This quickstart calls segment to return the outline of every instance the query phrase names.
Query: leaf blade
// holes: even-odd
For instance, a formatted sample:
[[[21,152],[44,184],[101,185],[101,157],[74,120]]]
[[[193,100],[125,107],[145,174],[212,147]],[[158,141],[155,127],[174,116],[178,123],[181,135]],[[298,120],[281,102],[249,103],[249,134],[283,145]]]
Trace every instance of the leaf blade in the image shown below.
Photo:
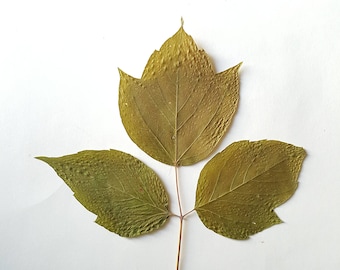
[[[251,235],[282,222],[273,210],[288,200],[294,193],[298,185],[297,179],[306,153],[302,148],[277,141],[259,141],[255,142],[241,141],[232,144],[216,156],[203,168],[197,185],[195,209],[205,226],[222,235],[236,239],[247,239]]]
[[[170,165],[191,165],[207,157],[214,149],[226,131],[236,110],[239,96],[239,83],[238,70],[241,64],[220,73],[215,74],[207,54],[202,50],[198,49],[193,39],[181,28],[163,44],[159,51],[155,51],[151,56],[140,79],[133,78],[120,70],[119,103],[120,112],[123,124],[130,138],[145,152],[157,160]]]
[[[168,197],[163,185],[157,175],[148,167],[143,163],[131,155],[115,150],[93,151],[89,150],[80,152],[76,154],[56,158],[42,157],[36,157],[50,165],[72,190],[77,200],[87,209],[97,215],[96,223],[115,233],[125,237],[135,237],[155,230],[162,226],[167,220],[169,216],[168,203]]]

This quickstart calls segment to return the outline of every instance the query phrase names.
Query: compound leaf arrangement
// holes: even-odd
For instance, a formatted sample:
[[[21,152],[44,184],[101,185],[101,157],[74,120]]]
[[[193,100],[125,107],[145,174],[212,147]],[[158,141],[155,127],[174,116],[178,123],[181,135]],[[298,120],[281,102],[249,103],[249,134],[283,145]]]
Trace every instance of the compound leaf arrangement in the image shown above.
[[[107,229],[124,237],[135,237],[157,230],[172,216],[178,217],[180,221],[178,251],[176,269],[180,269],[180,254],[182,238],[182,224],[187,215],[196,211],[203,224],[208,228],[221,235],[234,239],[245,239],[254,234],[282,222],[273,210],[289,199],[298,187],[298,177],[306,154],[303,148],[282,142],[271,140],[235,142],[213,157],[203,168],[198,179],[195,207],[187,213],[182,212],[179,184],[178,170],[182,166],[194,164],[210,156],[226,133],[237,107],[239,98],[239,70],[241,63],[220,73],[215,73],[207,54],[198,48],[191,36],[184,31],[182,22],[180,29],[162,45],[159,51],[155,51],[151,56],[140,79],[135,78],[120,70],[119,106],[122,122],[130,138],[145,152],[154,159],[174,167],[175,171],[179,214],[174,214],[169,211],[169,201],[167,193],[160,179],[153,170],[146,166],[143,162],[128,154],[117,150],[87,151],[55,158],[45,157],[36,157],[51,166],[72,190],[77,200],[87,209],[97,215],[96,222]]]

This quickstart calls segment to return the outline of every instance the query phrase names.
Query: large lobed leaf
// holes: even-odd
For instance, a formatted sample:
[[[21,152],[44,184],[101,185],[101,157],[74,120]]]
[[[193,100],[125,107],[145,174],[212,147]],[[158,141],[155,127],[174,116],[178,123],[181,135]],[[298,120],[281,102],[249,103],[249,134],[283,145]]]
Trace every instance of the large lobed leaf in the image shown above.
[[[206,164],[200,175],[197,188],[195,208],[201,220],[206,227],[222,235],[236,239],[246,239],[250,236],[271,226],[282,222],[273,209],[287,201],[294,193],[298,185],[298,176],[306,154],[303,148],[277,141],[264,141],[255,142],[241,141],[232,144]]]
[[[83,151],[76,154],[56,158],[42,157],[37,157],[51,166],[72,190],[77,200],[89,210],[98,216],[96,222],[111,231],[126,237],[133,237],[150,232],[162,226],[169,217],[168,202],[168,197],[164,188],[158,176],[148,167],[139,160],[128,154],[114,150],[108,151]]]
[[[129,136],[142,150],[157,160],[170,165],[191,165],[207,157],[215,148],[226,131],[236,110],[239,97],[239,83],[238,70],[241,63],[216,75],[207,55],[203,50],[198,49],[193,39],[181,27],[176,34],[167,40],[160,49],[152,54],[146,66],[141,79],[134,78],[120,70],[119,105],[122,121]]]

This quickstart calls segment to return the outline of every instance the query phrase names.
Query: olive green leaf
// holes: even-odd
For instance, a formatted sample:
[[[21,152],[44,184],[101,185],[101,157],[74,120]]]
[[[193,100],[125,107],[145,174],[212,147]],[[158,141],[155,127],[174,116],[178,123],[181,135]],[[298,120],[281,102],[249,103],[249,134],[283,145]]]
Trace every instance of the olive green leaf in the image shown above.
[[[128,154],[114,150],[109,150],[105,151],[84,151],[74,154],[56,158],[42,157],[36,157],[50,165],[72,190],[77,200],[90,211],[97,215],[96,222],[111,231],[125,237],[135,237],[155,230],[162,226],[168,218],[170,214],[168,208],[168,196],[159,178],[152,170],[139,160]]]
[[[164,163],[175,166],[184,165],[190,165],[202,160],[211,154],[225,133],[236,110],[239,98],[239,81],[238,70],[241,64],[235,66],[220,73],[216,74],[206,53],[198,48],[192,38],[184,30],[182,25],[178,31],[162,45],[159,51],[155,51],[151,56],[140,79],[134,78],[120,70],[119,103],[120,112],[123,124],[129,136],[142,150],[155,159]]]
[[[264,140],[255,142],[241,141],[233,143],[207,163],[200,175],[197,188],[195,209],[205,226],[219,234],[235,239],[247,239],[251,235],[261,231],[271,226],[282,222],[273,209],[287,201],[294,193],[298,185],[297,179],[304,159],[306,155],[304,149],[293,145],[277,141]]]

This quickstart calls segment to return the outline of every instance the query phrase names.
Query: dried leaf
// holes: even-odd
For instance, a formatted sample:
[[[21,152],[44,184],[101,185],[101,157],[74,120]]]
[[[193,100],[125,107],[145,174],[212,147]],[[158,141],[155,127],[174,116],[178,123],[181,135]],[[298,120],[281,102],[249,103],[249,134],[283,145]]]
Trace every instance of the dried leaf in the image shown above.
[[[255,142],[241,141],[232,144],[206,164],[200,175],[196,193],[196,203],[195,208],[201,220],[206,227],[222,235],[236,239],[246,239],[251,235],[261,231],[271,226],[282,222],[273,209],[287,201],[294,193],[298,185],[297,179],[306,154],[303,148],[277,141],[259,141]]]
[[[37,157],[51,166],[72,190],[77,200],[89,210],[98,216],[96,222],[111,231],[126,237],[135,237],[152,231],[162,226],[169,217],[168,204],[168,197],[162,184],[159,178],[152,170],[140,161],[132,156],[122,152],[114,150],[108,151],[83,151],[76,154],[55,158]]]
[[[191,165],[207,157],[215,148],[226,131],[236,110],[239,97],[239,83],[238,70],[241,63],[216,75],[207,55],[203,50],[198,49],[193,39],[181,27],[176,34],[167,40],[160,49],[152,54],[146,66],[141,79],[133,78],[120,70],[119,104],[122,121],[127,132],[132,140],[145,152],[157,160],[170,165]]]

